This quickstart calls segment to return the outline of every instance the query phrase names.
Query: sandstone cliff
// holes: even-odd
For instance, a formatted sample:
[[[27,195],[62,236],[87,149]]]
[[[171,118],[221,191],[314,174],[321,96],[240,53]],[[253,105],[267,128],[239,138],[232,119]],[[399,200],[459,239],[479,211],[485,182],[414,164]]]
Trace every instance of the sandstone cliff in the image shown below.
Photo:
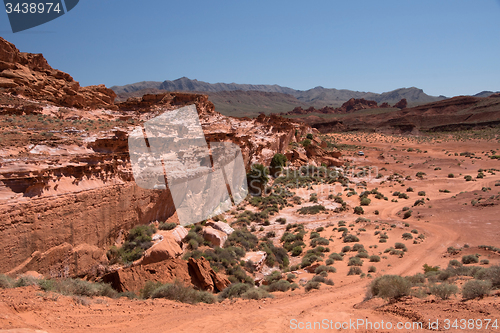
[[[240,119],[223,116],[216,111],[206,95],[183,93],[166,93],[133,98],[118,104],[114,104],[114,93],[104,86],[82,87],[67,74],[51,68],[43,56],[19,52],[13,45],[0,38],[0,121],[2,136],[0,143],[0,237],[4,240],[0,245],[0,272],[22,273],[31,269],[50,276],[74,276],[95,275],[102,263],[106,263],[105,249],[120,239],[134,226],[157,220],[163,221],[173,215],[175,210],[170,193],[166,190],[145,190],[135,184],[131,168],[127,142],[129,132],[139,124],[160,114],[183,106],[195,104],[197,109],[207,142],[232,141],[241,147],[247,169],[255,162],[267,164],[276,152],[286,153],[296,138],[314,132],[308,125],[273,116],[260,116],[255,119]],[[301,163],[317,160],[324,159],[324,154],[316,153]]]

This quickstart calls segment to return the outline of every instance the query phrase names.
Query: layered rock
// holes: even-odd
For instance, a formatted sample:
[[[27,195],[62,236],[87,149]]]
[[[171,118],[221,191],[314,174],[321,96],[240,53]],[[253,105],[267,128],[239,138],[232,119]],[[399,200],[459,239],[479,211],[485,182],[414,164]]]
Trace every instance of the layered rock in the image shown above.
[[[101,108],[116,109],[114,102],[116,95],[112,90],[107,88],[103,85],[83,87],[68,74],[52,68],[41,54],[22,53],[11,43],[0,37],[0,89],[15,95],[21,95],[33,99],[47,101],[59,106],[82,108]]]
[[[221,291],[229,285],[230,281],[224,276],[215,272],[210,266],[210,264],[204,257],[197,260],[190,258],[189,262],[181,259],[171,259],[146,265],[136,266],[120,269],[103,276],[102,280],[107,283],[110,283],[113,288],[120,292],[129,291],[138,293],[148,281],[166,283],[170,283],[177,281],[201,290],[205,290],[213,292]]]

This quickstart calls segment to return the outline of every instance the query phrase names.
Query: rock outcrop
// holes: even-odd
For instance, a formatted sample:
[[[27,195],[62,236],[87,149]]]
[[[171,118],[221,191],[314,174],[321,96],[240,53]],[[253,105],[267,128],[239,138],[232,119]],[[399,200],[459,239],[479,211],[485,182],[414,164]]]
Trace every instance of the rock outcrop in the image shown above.
[[[404,109],[408,106],[406,105],[408,104],[406,99],[401,99],[399,102],[394,105],[395,108]]]
[[[47,101],[59,106],[94,109],[99,108],[116,109],[114,102],[116,95],[112,90],[107,88],[103,85],[83,87],[68,74],[52,68],[41,54],[22,53],[11,43],[0,37],[0,89],[8,92],[14,95],[21,95],[28,98],[39,100]]]
[[[275,153],[287,153],[292,142],[314,131],[310,126],[277,116],[260,116],[254,119],[225,117],[216,111],[206,95],[183,93],[167,93],[146,95],[140,98],[132,98],[123,103],[113,104],[114,93],[103,86],[82,88],[70,75],[51,68],[42,55],[19,52],[12,44],[0,38],[0,117],[9,117],[9,125],[1,129],[0,156],[0,236],[3,240],[0,244],[0,273],[34,270],[44,274],[59,276],[85,275],[101,264],[101,254],[120,240],[127,231],[136,226],[175,217],[175,208],[169,190],[149,190],[141,188],[134,182],[128,149],[128,133],[143,122],[165,112],[185,106],[195,104],[207,142],[232,142],[240,146],[247,169],[255,162],[268,165]],[[155,252],[167,243],[152,249],[148,256],[153,261],[178,256],[180,250],[173,244],[167,249]],[[328,156],[318,152],[313,156],[297,161],[297,165],[311,162],[318,164]],[[178,226],[171,233],[177,244],[187,235],[187,229]],[[98,249],[77,260],[80,247]],[[214,230],[228,234],[213,224]]]
[[[145,265],[130,267],[116,270],[103,276],[102,280],[107,283],[110,283],[113,288],[120,292],[129,291],[137,293],[142,289],[147,281],[166,283],[170,283],[177,281],[194,287],[201,290],[205,290],[213,292],[217,292],[222,290],[230,284],[226,277],[217,273],[211,268],[209,263],[204,257],[197,260],[191,258],[189,262],[181,259],[171,259]]]

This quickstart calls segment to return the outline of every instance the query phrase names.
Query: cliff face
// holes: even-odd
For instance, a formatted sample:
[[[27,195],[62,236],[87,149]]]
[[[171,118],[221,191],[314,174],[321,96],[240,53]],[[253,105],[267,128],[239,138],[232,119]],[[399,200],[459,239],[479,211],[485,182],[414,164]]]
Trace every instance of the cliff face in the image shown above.
[[[114,93],[103,86],[83,88],[67,74],[51,68],[42,56],[20,52],[11,44],[0,38],[0,130],[2,134],[0,144],[0,238],[0,273],[21,273],[30,270],[53,276],[95,275],[106,261],[105,250],[124,236],[134,226],[157,220],[163,221],[176,213],[169,190],[146,190],[139,187],[134,182],[128,149],[128,133],[143,122],[165,112],[195,103],[207,142],[232,141],[241,147],[247,169],[255,162],[267,164],[276,152],[285,153],[296,136],[314,132],[309,126],[274,116],[270,117],[261,116],[255,119],[240,119],[227,117],[217,113],[206,95],[183,93],[167,93],[134,98],[118,104],[114,104]]]
[[[38,100],[45,100],[61,106],[83,108],[95,108],[99,107],[116,108],[113,106],[116,95],[112,90],[107,88],[103,85],[83,87],[68,74],[52,68],[41,54],[22,53],[11,43],[0,37],[0,88],[8,89],[8,92],[14,95],[21,95]]]

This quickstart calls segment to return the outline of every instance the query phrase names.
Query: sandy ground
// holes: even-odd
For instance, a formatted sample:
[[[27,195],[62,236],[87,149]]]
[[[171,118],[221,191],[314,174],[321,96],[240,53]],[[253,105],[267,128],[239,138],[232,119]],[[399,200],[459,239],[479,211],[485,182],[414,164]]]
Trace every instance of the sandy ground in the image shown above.
[[[90,299],[68,297],[44,293],[34,287],[0,290],[0,329],[6,330],[24,328],[28,333],[37,330],[52,332],[273,332],[306,331],[393,332],[398,322],[424,321],[425,325],[439,321],[439,331],[459,332],[461,327],[446,329],[446,320],[465,319],[500,321],[500,292],[495,292],[483,299],[464,301],[458,296],[446,301],[429,296],[423,299],[409,297],[390,304],[380,299],[364,300],[370,277],[347,276],[347,259],[333,263],[338,272],[329,274],[335,286],[321,285],[320,289],[305,293],[304,288],[284,293],[274,293],[275,299],[258,300],[229,300],[213,305],[201,304],[191,305],[165,300],[138,300],[98,298]],[[337,142],[364,146],[365,157],[358,157],[355,149],[344,151],[346,159],[354,166],[371,166],[383,175],[382,179],[366,178],[368,190],[378,188],[389,200],[378,200],[371,196],[371,204],[365,207],[364,217],[370,219],[370,223],[356,223],[353,229],[366,228],[358,237],[369,253],[388,257],[377,263],[369,263],[366,258],[361,270],[366,273],[370,265],[377,267],[374,277],[385,274],[410,275],[423,272],[423,264],[446,267],[450,259],[460,259],[463,254],[478,253],[490,262],[487,266],[500,263],[500,255],[476,248],[480,245],[500,246],[499,205],[473,206],[470,201],[483,197],[483,201],[500,193],[500,186],[494,186],[500,179],[500,171],[484,172],[485,178],[477,179],[478,169],[500,169],[500,160],[489,159],[485,154],[493,150],[500,152],[500,142],[481,140],[458,141],[406,139],[395,137],[371,135],[333,135]],[[340,233],[331,230],[342,219],[350,226],[358,216],[351,213],[298,216],[296,207],[284,209],[278,217],[286,217],[287,223],[302,222],[309,231],[320,226],[326,226],[320,236],[334,239],[329,246],[332,252],[339,252],[345,244],[340,239]],[[403,241],[409,250],[402,258],[382,252],[393,245]],[[417,244],[402,239],[401,235],[415,229],[426,238]],[[389,238],[387,243],[379,243],[374,233],[376,226],[386,229]],[[261,233],[276,230],[276,243],[286,227],[273,222]],[[327,197],[338,191],[319,193],[319,202],[330,208],[336,207]],[[500,329],[473,326],[463,329],[472,332],[494,332]],[[409,198],[391,202],[393,191],[408,193]],[[359,204],[358,196],[346,197],[344,192],[343,198],[351,208]],[[459,255],[448,255],[448,246],[459,248],[468,245]],[[411,217],[403,220],[401,212],[403,207],[410,207],[413,212]],[[419,332],[431,330],[406,326],[401,332]],[[387,177],[395,173],[402,175],[402,182],[388,181]],[[424,205],[411,207],[419,198],[429,198]],[[300,269],[297,279],[313,277]],[[462,152],[475,153],[475,158],[460,156]],[[317,188],[302,194],[307,200],[311,192],[319,192]],[[471,175],[475,180],[465,182],[464,175]],[[426,173],[422,178],[415,177],[418,171]],[[314,328],[314,322],[322,322],[322,327]],[[348,325],[349,321],[359,323],[359,327]],[[426,191],[425,197],[418,196],[418,191]],[[414,192],[405,192],[407,187],[412,187]],[[395,326],[391,329],[387,326],[388,321]],[[364,321],[373,323],[371,329]],[[344,322],[344,329],[337,329]],[[447,177],[452,172],[455,178]],[[308,234],[304,242],[309,243]]]

